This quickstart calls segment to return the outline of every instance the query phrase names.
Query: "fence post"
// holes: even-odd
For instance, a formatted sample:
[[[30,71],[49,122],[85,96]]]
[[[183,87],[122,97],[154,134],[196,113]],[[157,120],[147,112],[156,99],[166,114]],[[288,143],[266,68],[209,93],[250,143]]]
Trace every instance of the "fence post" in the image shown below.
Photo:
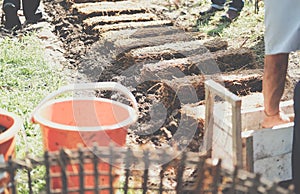
[[[11,185],[12,190],[12,194],[17,194],[16,190],[15,177],[15,172],[14,161],[13,161],[11,156],[9,156],[8,161],[9,172]]]
[[[46,190],[47,194],[51,194],[51,190],[50,187],[51,183],[50,180],[51,182],[50,175],[50,171],[49,156],[49,152],[47,151],[45,151],[44,154],[45,165],[46,169],[46,173],[45,177],[46,181]]]
[[[182,193],[182,191],[183,183],[182,185],[183,179],[182,181],[185,165],[186,159],[187,157],[186,152],[183,152],[181,155],[181,159],[178,167],[177,178],[176,178],[177,180],[176,191],[178,194]]]
[[[63,187],[62,193],[68,193],[68,182],[66,168],[67,161],[66,154],[64,150],[65,149],[61,149],[59,153],[60,158],[59,162],[61,170],[61,175]]]
[[[131,163],[132,157],[131,159],[132,155],[130,148],[127,148],[125,159],[125,177],[124,190],[124,194],[127,194],[128,192],[128,186],[129,180],[130,170],[129,170]]]
[[[26,167],[28,179],[28,182],[29,186],[28,184],[29,188],[29,194],[32,194],[33,193],[32,188],[32,183],[31,174],[31,170],[32,166],[30,160],[27,158],[25,158],[25,162],[27,167]]]
[[[217,164],[212,166],[212,173],[213,179],[212,190],[212,194],[217,194],[218,192],[218,187],[220,182],[221,166],[221,160],[218,159],[217,162]]]
[[[160,172],[160,182],[159,189],[159,193],[162,194],[164,190],[163,187],[163,185],[164,173],[168,165],[168,163],[163,163],[165,164],[162,164]],[[165,162],[167,157],[166,158],[166,154],[167,154],[165,149],[164,148],[161,157],[162,155],[162,161]]]
[[[148,149],[144,152],[143,156],[144,162],[144,166],[145,170],[144,168],[143,178],[143,182],[142,186],[143,190],[143,194],[146,194],[148,189],[147,185],[148,179],[148,175],[150,163],[149,158],[149,151]]]
[[[204,173],[205,168],[204,167],[206,164],[206,159],[199,157],[199,159],[196,172],[197,173],[197,177],[195,182],[196,184],[196,186],[194,190],[193,194],[198,194],[203,192],[202,186],[203,186],[204,175],[205,171]]]
[[[96,144],[93,148],[93,158],[94,174],[94,193],[97,194],[99,193],[99,186],[98,188],[99,182],[99,174],[100,174],[98,170],[98,157],[96,153],[98,153],[98,150]]]
[[[84,185],[84,174],[85,176],[84,171],[84,155],[81,145],[79,148],[78,146],[78,150],[79,164],[79,170],[80,186],[80,194],[84,194],[85,190]]]
[[[109,186],[110,194],[111,194],[115,193],[113,192],[114,190],[113,179],[114,179],[113,174],[113,169],[112,165],[115,157],[114,156],[113,148],[114,148],[112,144],[110,144],[109,149],[109,157],[110,155],[109,162]]]

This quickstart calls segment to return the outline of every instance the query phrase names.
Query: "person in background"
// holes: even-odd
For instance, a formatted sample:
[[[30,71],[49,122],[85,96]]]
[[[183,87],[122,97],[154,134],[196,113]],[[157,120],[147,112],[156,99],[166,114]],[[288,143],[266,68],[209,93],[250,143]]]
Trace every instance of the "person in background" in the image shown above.
[[[234,0],[229,3],[229,7],[225,15],[222,16],[221,20],[228,21],[230,22],[238,17],[244,6],[244,0]],[[200,15],[203,16],[210,14],[213,14],[218,11],[223,11],[225,6],[226,0],[211,0],[211,5],[209,9],[204,11],[202,11],[201,10]]]
[[[18,14],[18,10],[20,10],[21,5],[21,1],[19,0],[4,0],[2,8],[4,12],[4,25],[6,29],[11,30],[17,30],[21,28],[21,23]],[[38,22],[42,17],[42,13],[40,9],[39,8],[40,4],[40,0],[22,0],[22,3],[23,13],[26,19],[25,24],[34,23]]]

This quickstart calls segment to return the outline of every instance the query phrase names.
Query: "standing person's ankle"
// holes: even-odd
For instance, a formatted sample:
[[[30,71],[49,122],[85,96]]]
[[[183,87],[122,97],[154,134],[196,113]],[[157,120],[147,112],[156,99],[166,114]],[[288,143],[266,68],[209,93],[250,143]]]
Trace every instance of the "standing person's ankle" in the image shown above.
[[[290,118],[281,111],[280,110],[276,113],[271,114],[265,111],[264,112],[264,118],[261,125],[263,129],[264,128],[271,128],[277,125],[288,123],[291,121]]]

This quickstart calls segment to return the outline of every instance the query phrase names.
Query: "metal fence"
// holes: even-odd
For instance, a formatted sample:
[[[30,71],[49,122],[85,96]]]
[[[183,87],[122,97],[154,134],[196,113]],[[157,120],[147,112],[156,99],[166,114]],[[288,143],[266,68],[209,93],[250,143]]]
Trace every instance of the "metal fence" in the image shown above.
[[[27,176],[27,180],[28,193],[33,193],[33,181],[31,173],[37,167],[42,166],[46,168],[44,177],[46,184],[43,192],[48,194],[53,193],[124,193],[161,193],[195,194],[210,193],[214,194],[221,193],[248,193],[252,194],[261,193],[293,193],[292,189],[284,189],[277,184],[264,179],[259,175],[236,169],[232,171],[223,169],[220,160],[212,160],[206,157],[193,152],[178,152],[171,150],[136,150],[128,148],[106,147],[100,147],[96,146],[91,148],[79,148],[76,150],[61,149],[60,151],[50,152],[46,151],[43,157],[35,158],[27,157],[23,160],[11,159],[4,163],[0,164],[0,172],[5,172],[8,180],[6,186],[6,190],[13,194],[17,193],[18,179],[15,177],[18,170],[26,171]]]

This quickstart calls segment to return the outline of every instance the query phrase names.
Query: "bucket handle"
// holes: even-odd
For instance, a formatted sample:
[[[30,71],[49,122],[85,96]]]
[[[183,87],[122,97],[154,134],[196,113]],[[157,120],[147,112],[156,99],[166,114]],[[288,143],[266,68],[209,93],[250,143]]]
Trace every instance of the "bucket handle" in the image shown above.
[[[138,112],[138,105],[136,100],[132,93],[124,86],[116,82],[96,82],[92,83],[79,83],[67,85],[60,88],[58,90],[51,93],[42,100],[33,111],[31,117],[31,121],[34,122],[34,118],[33,118],[36,113],[45,103],[59,95],[60,95],[67,92],[74,91],[91,90],[95,89],[106,90],[116,91],[121,93],[125,95],[128,99],[129,98],[135,111]]]

